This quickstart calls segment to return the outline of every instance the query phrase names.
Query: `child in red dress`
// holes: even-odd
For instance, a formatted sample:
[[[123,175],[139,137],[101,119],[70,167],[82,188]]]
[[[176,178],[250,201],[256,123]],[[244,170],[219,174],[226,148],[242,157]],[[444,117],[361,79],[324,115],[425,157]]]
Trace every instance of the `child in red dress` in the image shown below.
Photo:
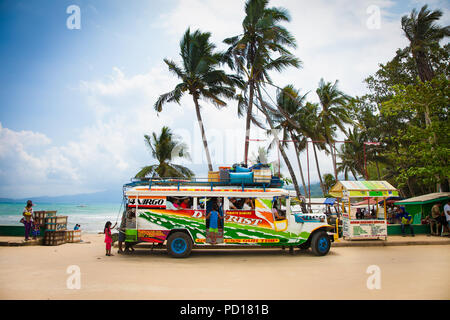
[[[105,236],[106,250],[106,256],[112,256],[111,251],[112,243],[113,241],[111,233],[111,229],[113,229],[116,227],[117,223],[112,227],[111,226],[112,224],[109,220],[105,225],[104,232]]]

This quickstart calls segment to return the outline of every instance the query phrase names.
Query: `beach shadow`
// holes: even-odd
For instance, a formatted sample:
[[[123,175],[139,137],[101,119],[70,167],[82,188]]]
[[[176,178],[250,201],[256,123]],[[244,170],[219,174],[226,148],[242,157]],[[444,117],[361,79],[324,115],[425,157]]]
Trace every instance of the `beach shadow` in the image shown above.
[[[218,249],[214,248],[206,249],[198,249],[193,249],[190,255],[187,259],[195,259],[193,260],[208,258],[212,258],[217,259],[233,257],[242,258],[249,257],[247,258],[276,257],[296,258],[307,257],[316,257],[310,249],[306,250],[299,250],[297,247],[291,255],[288,249],[283,250],[280,248],[263,249],[259,248],[251,249]],[[124,259],[133,257],[148,258],[154,257],[172,259],[165,248],[155,248],[152,250],[148,248],[136,248],[135,251],[127,254],[118,254],[118,256]],[[334,256],[339,254],[331,250],[328,254]]]

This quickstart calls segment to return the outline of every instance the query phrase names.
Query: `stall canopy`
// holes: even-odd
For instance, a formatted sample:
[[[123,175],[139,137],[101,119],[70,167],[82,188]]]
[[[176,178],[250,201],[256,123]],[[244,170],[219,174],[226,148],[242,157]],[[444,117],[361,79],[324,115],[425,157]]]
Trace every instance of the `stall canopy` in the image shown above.
[[[357,203],[353,203],[352,206],[357,206],[366,205],[364,206],[371,205],[376,205],[377,203],[376,199],[374,198],[369,198],[366,200],[364,200]]]
[[[432,193],[420,196],[407,199],[395,202],[395,205],[418,204],[426,204],[430,203],[443,202],[449,199],[450,197],[450,192],[440,192],[438,193]]]
[[[388,204],[392,204],[398,201],[403,200],[403,198],[401,197],[393,197],[395,196],[386,198],[386,203]],[[383,203],[383,200],[382,200],[377,203],[381,204]]]
[[[386,181],[340,181],[330,189],[329,194],[333,196],[338,198],[349,197],[385,197],[398,196],[398,190]]]
[[[410,214],[414,216],[413,224],[420,224],[421,219],[429,215],[431,211],[432,206],[437,203],[444,203],[450,199],[450,192],[441,192],[437,193],[432,193],[399,201],[394,202],[395,205],[400,206],[404,206],[406,211]]]

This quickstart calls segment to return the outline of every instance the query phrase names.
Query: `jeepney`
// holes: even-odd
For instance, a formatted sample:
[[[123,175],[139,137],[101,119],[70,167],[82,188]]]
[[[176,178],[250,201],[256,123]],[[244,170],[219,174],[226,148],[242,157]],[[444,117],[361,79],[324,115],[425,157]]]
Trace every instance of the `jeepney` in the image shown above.
[[[169,255],[176,258],[188,257],[192,249],[212,245],[209,232],[207,215],[216,203],[220,211],[217,239],[214,245],[218,247],[246,246],[251,247],[260,246],[297,247],[303,249],[311,248],[315,255],[322,256],[329,252],[333,236],[334,227],[328,224],[324,213],[304,214],[291,211],[289,192],[282,188],[271,188],[251,186],[225,186],[185,184],[179,182],[178,184],[168,183],[149,184],[133,183],[124,186],[124,216],[126,220],[125,241],[137,243],[142,242],[165,244]],[[239,207],[238,201],[245,203]],[[275,209],[279,214],[275,215]]]

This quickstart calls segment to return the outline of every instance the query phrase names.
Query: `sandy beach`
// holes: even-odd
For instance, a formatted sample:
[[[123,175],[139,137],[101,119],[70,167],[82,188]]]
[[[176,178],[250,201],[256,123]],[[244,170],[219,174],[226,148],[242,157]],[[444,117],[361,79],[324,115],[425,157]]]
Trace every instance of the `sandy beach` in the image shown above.
[[[83,240],[91,243],[67,244],[56,246],[0,247],[0,299],[234,299],[450,299],[450,277],[448,270],[450,263],[450,251],[446,245],[358,248],[333,248],[326,257],[316,257],[310,252],[297,252],[293,255],[280,249],[260,250],[195,250],[188,259],[174,259],[169,257],[164,250],[137,249],[133,255],[117,255],[117,249],[113,249],[114,257],[105,257],[103,235],[84,235]],[[382,286],[381,290],[369,290],[365,284],[369,276],[366,272],[368,265],[377,265],[381,268]],[[80,266],[81,274],[81,289],[68,289],[66,283],[69,276],[66,269],[72,265]]]

